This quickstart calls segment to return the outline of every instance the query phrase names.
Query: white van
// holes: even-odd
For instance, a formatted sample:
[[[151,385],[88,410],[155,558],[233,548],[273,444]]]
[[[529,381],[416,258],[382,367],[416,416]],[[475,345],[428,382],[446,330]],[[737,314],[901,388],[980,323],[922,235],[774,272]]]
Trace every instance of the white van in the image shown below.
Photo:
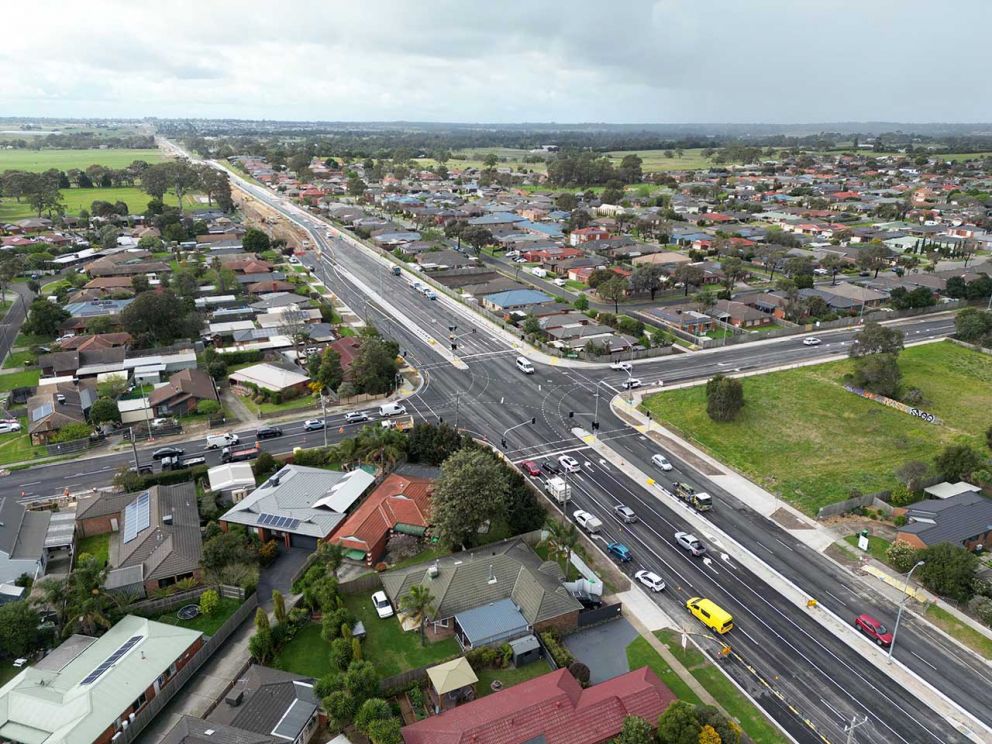
[[[535,369],[531,362],[524,357],[518,357],[515,361],[517,368],[526,374],[535,374]]]
[[[240,440],[237,434],[228,432],[220,434],[210,434],[206,436],[207,449],[216,449],[226,447],[234,444],[238,444]]]
[[[381,405],[378,409],[379,417],[386,417],[406,414],[407,411],[404,405],[396,403],[388,403]]]
[[[533,267],[530,272],[535,276],[542,278],[547,278],[548,271],[540,267]]]

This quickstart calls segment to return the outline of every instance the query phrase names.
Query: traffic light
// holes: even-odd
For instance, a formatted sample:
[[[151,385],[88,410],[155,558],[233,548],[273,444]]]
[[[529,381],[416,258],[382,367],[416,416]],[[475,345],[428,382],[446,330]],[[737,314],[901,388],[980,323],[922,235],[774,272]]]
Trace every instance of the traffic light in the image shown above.
[[[453,342],[450,345],[450,349],[453,351],[457,350],[457,344]]]
[[[598,431],[600,426],[598,421],[593,421],[592,424],[592,430],[594,431]]]
[[[574,419],[574,411],[569,411],[568,418],[572,419],[573,417]]]
[[[536,417],[532,417],[531,422],[532,425],[536,424]]]
[[[501,447],[505,450],[507,447],[507,441],[505,438],[501,438]]]
[[[439,425],[443,424],[443,417],[439,416],[438,419],[438,423]]]

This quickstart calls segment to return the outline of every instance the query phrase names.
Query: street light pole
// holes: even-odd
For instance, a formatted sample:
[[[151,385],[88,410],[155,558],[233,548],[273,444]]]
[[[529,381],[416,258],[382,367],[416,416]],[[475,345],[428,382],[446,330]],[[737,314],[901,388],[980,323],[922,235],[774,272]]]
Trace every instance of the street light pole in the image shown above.
[[[326,405],[326,400],[325,396],[321,393],[320,397],[322,409],[322,420],[324,424],[322,428],[323,434],[323,444],[325,448],[328,446],[327,437]]]
[[[896,622],[893,631],[892,641],[890,645],[887,659],[888,663],[891,663],[901,617],[905,603],[909,596],[908,591],[909,584],[913,573],[919,567],[924,565],[925,561],[920,560],[908,572],[904,588],[904,596],[899,605]]]

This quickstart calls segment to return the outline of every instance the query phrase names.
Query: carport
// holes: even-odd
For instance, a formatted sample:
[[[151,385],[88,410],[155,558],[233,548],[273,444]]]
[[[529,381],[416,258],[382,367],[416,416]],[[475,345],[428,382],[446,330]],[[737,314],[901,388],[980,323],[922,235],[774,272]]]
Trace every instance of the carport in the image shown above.
[[[518,638],[531,632],[530,626],[512,599],[506,598],[455,615],[455,636],[464,651],[481,646],[491,645]]]

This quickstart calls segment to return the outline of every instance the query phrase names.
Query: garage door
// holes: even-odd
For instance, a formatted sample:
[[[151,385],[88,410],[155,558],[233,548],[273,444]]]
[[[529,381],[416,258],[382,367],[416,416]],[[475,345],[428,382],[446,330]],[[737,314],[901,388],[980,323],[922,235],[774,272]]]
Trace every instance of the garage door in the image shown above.
[[[300,548],[304,548],[312,550],[316,550],[318,538],[291,533],[290,536],[290,543],[291,547]]]

